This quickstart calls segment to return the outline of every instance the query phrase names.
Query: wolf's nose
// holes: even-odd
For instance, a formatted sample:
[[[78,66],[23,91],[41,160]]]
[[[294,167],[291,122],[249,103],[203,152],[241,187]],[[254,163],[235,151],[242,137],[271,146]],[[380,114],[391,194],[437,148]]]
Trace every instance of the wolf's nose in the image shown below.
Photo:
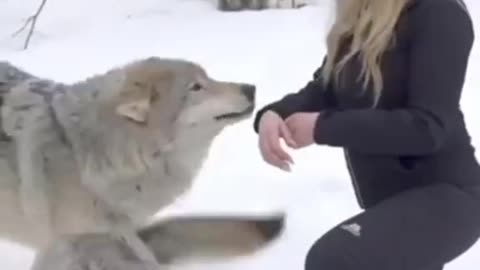
[[[255,99],[256,85],[244,84],[241,86],[241,90],[244,95],[245,95],[248,100],[248,101],[253,102]]]

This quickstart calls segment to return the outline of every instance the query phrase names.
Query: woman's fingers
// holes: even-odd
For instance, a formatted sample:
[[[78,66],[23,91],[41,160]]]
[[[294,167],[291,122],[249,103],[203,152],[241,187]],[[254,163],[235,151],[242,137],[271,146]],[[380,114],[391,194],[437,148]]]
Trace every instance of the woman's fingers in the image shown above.
[[[280,137],[281,139],[280,132],[280,126],[278,126],[276,130],[276,132],[272,132],[268,140],[269,144],[269,147],[274,154],[280,159],[285,161],[292,162],[292,158],[291,157],[282,147],[280,143]]]
[[[286,171],[290,171],[290,167],[287,161],[284,160],[279,157],[270,147],[270,145],[268,141],[267,140],[264,144],[262,152],[263,157],[266,162],[273,166],[283,170]]]
[[[290,171],[290,164],[294,162],[291,156],[282,147],[280,143],[281,137],[289,147],[296,148],[296,144],[285,122],[277,114],[267,112],[262,118],[260,122],[259,139],[259,146],[263,159],[269,164],[286,171]]]
[[[268,163],[283,170],[290,171],[289,161],[291,158],[281,147],[279,142],[280,140],[279,133],[277,129],[273,128],[265,131],[267,132],[261,132],[260,137],[259,143],[263,159]]]
[[[281,122],[279,126],[279,129],[280,135],[284,140],[289,147],[293,148],[297,148],[297,144],[293,138],[292,134],[287,126],[285,122]]]

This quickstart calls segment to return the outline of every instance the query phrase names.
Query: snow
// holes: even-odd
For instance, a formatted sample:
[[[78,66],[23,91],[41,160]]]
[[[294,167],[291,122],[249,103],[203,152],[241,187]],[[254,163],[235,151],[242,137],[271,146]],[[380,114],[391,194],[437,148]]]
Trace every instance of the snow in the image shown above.
[[[22,24],[24,19],[34,12],[41,1],[13,0],[0,0],[0,59],[6,59],[36,74],[65,82],[72,82],[134,59],[152,55],[183,58],[195,61],[205,67],[211,76],[221,79],[250,82],[257,85],[259,106],[297,89],[307,81],[325,53],[324,35],[332,16],[330,3],[325,0],[318,0],[316,5],[298,10],[272,10],[259,12],[221,13],[215,10],[211,0],[81,0],[49,0],[39,20],[30,48],[25,51],[21,50],[25,35],[11,36]],[[163,213],[209,212],[242,213],[267,213],[284,209],[288,212],[287,229],[280,239],[267,248],[254,255],[209,265],[185,265],[179,269],[303,269],[303,262],[306,251],[316,238],[341,221],[359,212],[341,152],[337,149],[317,146],[296,152],[290,151],[296,163],[291,173],[285,173],[266,165],[259,155],[256,135],[252,132],[250,120],[227,129],[216,141],[206,164],[191,191]],[[480,77],[474,75],[480,68],[480,47],[476,42],[468,71],[462,104],[475,147],[480,144],[480,122],[475,121],[480,87]],[[29,250],[3,240],[0,244],[0,264],[4,270],[27,270],[31,262],[32,254]],[[446,270],[475,270],[480,260],[480,242],[448,266]],[[467,0],[476,28],[480,27],[480,3],[475,0]]]

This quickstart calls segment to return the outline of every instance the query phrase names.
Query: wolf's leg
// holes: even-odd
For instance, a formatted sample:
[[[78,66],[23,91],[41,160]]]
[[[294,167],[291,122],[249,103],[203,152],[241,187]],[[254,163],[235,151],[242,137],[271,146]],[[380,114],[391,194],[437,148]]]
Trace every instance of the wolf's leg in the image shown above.
[[[131,223],[127,217],[122,217],[116,216],[111,218],[113,233],[114,237],[124,243],[143,264],[148,266],[150,270],[161,270],[162,268],[151,249],[147,245],[139,236],[135,228]]]

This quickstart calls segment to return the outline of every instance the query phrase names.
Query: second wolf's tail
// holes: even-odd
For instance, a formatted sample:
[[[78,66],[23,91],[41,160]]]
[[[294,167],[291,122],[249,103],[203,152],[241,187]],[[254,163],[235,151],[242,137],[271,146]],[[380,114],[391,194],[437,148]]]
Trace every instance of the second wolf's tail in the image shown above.
[[[254,217],[248,216],[203,216],[195,217],[189,216],[172,218],[167,221],[159,222],[140,232],[141,238],[146,241],[157,257],[160,262],[169,263],[186,259],[194,259],[198,258],[211,259],[227,258],[252,254],[260,250],[269,244],[282,234],[285,224],[285,216],[282,214]]]

